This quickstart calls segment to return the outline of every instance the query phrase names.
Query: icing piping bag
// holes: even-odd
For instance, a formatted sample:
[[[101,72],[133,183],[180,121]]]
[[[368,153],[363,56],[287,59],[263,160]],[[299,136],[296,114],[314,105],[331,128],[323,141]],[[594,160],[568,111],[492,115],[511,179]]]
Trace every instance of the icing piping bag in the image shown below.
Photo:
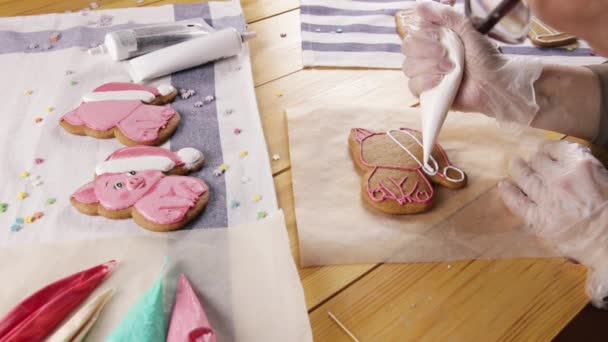
[[[106,303],[107,303],[113,294],[113,289],[109,289],[96,297],[79,310],[68,320],[49,337],[45,342],[78,342],[83,341],[86,336],[97,320]]]
[[[117,262],[113,260],[108,262],[71,275],[48,285],[31,295],[16,306],[0,321],[0,342],[40,341],[52,332],[82,301],[88,297],[107,276]]]
[[[106,340],[106,342],[129,342],[133,341],[144,342],[164,342],[166,333],[166,323],[164,314],[163,293],[163,274],[167,261],[165,261],[161,273],[155,282],[140,298],[129,310],[125,317],[121,321]]]
[[[176,297],[166,342],[180,342],[184,341],[203,342],[216,342],[216,336],[209,322],[201,304],[187,278],[184,274],[180,274],[176,291]]]
[[[450,108],[459,89],[463,74],[464,60],[464,47],[460,39],[456,33],[449,29],[445,28],[441,28],[440,35],[441,35],[440,42],[446,47],[448,56],[454,66],[453,70],[444,76],[441,82],[435,87],[420,94],[420,104],[422,116],[423,163],[425,172],[432,175],[436,174],[440,170],[436,170],[428,164],[429,158],[434,146],[435,142],[444,122]]]

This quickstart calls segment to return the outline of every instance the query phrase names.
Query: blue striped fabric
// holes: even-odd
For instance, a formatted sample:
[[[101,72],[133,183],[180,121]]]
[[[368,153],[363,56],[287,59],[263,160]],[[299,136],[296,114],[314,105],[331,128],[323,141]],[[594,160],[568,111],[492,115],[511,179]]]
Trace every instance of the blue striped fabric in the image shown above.
[[[415,0],[302,0],[301,17],[303,60],[305,66],[333,66],[356,67],[400,68],[403,60],[401,53],[401,42],[396,32],[394,15],[397,11],[415,7]],[[503,53],[509,55],[536,56],[555,62],[563,62],[571,64],[593,64],[602,59],[594,56],[593,51],[583,41],[577,49],[555,48],[538,48],[526,42],[519,45],[507,45],[498,43]],[[455,9],[463,11],[462,1],[457,1]]]

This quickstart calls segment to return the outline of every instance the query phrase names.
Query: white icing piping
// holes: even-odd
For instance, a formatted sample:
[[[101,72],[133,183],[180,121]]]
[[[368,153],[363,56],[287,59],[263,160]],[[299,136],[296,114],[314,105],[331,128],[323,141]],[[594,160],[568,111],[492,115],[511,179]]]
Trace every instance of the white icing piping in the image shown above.
[[[422,143],[412,134],[408,131],[393,129],[389,129],[386,133],[388,137],[405,151],[412,159],[416,161],[426,174],[430,176],[436,176],[439,170],[439,165],[432,155],[429,155],[429,160],[434,166],[433,168],[429,165],[425,165],[410,151],[400,142],[391,134],[395,131],[403,133],[407,135],[413,139],[418,145],[422,147]],[[464,181],[465,177],[464,172],[460,169],[452,165],[447,165],[443,170],[443,177],[452,182],[456,183]],[[459,173],[460,177],[458,178],[451,178],[448,174],[448,170],[453,170]]]
[[[194,148],[189,147],[183,148],[177,151],[176,153],[180,160],[184,163],[184,167],[188,170],[193,169],[200,161],[204,160],[204,156],[202,152]]]
[[[130,157],[105,161],[97,165],[96,170],[96,175],[100,175],[106,173],[116,173],[133,171],[156,170],[167,172],[175,167],[175,162],[169,158],[164,156],[142,156],[138,157]]]
[[[82,96],[82,102],[91,102],[111,100],[139,100],[148,103],[153,101],[157,97],[152,93],[147,91],[141,90],[127,90],[123,91],[118,91],[96,92],[91,92],[87,93]]]
[[[170,94],[176,91],[176,90],[172,85],[166,84],[162,84],[157,87],[157,88],[162,97]]]

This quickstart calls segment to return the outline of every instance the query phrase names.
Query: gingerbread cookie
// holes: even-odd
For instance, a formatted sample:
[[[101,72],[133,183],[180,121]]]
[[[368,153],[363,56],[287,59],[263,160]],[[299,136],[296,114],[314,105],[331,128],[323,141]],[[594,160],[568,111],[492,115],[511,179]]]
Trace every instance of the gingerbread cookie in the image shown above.
[[[112,219],[124,219],[132,217],[137,224],[151,231],[171,231],[181,228],[200,214],[207,204],[210,194],[208,185],[202,180],[196,177],[180,176],[200,169],[204,162],[203,154],[194,148],[184,148],[175,153],[159,147],[143,146],[133,146],[117,150],[96,167],[96,176],[94,180],[84,185],[73,194],[70,199],[73,206],[82,213],[89,215],[99,215]]]
[[[422,162],[423,151],[421,141],[421,132],[404,128],[380,132],[376,132],[361,128],[353,128],[349,136],[349,148],[356,168],[363,174],[362,181],[362,197],[364,201],[379,211],[390,214],[414,214],[424,212],[431,208],[435,196],[434,183],[452,189],[458,189],[466,186],[467,178],[464,172],[451,164],[446,153],[437,143],[431,155],[430,165],[423,167]]]
[[[107,83],[84,95],[79,107],[61,116],[60,125],[70,133],[104,139],[116,137],[122,144],[130,146],[137,145],[159,145],[165,142],[177,129],[180,119],[179,113],[167,106],[160,106],[173,100],[177,95],[176,89],[169,85],[162,85],[157,88],[129,83]]]

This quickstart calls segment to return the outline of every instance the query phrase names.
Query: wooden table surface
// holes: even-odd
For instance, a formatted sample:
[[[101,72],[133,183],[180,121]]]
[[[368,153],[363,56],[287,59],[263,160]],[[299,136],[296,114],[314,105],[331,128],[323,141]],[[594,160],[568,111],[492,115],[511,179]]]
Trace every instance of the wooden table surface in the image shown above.
[[[476,260],[446,263],[376,264],[319,267],[299,269],[304,289],[315,341],[350,341],[349,337],[327,316],[330,310],[361,341],[398,341],[443,340],[458,341],[529,340],[540,341],[552,339],[588,302],[584,289],[586,272],[584,267],[556,258],[550,259]],[[309,70],[302,67],[298,0],[243,0],[242,4],[250,30],[256,31],[259,36],[250,43],[257,99],[270,154],[280,154],[281,160],[272,163],[279,204],[285,213],[294,259],[299,260],[286,124],[283,108],[339,97],[351,99],[353,103],[380,101],[397,106],[406,106],[407,82],[400,71],[384,70]],[[24,15],[81,10],[92,1],[74,0],[0,0],[0,16]],[[159,1],[147,0],[138,5],[135,0],[97,0],[100,9],[123,7],[148,6],[187,1]]]

